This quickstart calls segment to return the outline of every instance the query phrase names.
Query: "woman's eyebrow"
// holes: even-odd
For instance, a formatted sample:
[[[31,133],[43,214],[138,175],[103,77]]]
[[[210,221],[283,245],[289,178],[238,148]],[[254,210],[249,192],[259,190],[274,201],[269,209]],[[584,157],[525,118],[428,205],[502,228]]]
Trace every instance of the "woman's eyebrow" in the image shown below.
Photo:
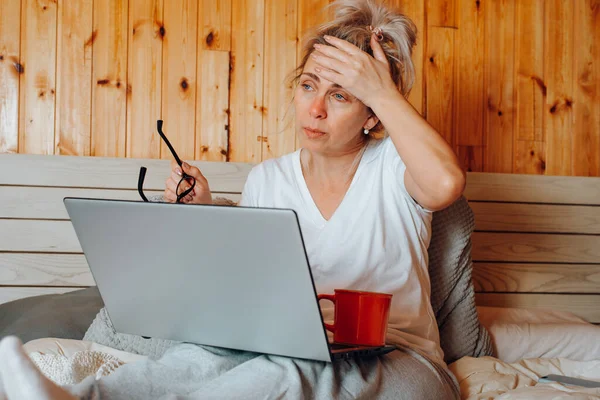
[[[320,83],[320,78],[316,74],[309,72],[303,72],[302,75],[306,75],[319,83]],[[342,88],[339,84],[333,83],[332,86],[332,88]]]

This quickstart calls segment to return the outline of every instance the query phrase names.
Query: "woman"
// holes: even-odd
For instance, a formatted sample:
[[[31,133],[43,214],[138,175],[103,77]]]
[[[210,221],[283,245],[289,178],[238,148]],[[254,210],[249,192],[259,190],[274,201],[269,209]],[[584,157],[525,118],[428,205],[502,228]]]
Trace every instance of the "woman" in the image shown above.
[[[293,100],[296,118],[296,133],[300,139],[301,150],[277,159],[266,161],[253,168],[246,183],[240,204],[244,206],[293,208],[298,214],[317,290],[322,293],[332,292],[334,288],[347,288],[394,293],[388,332],[388,342],[417,349],[425,353],[437,364],[444,365],[436,322],[430,304],[430,286],[427,267],[427,249],[431,235],[431,213],[449,205],[461,195],[465,185],[465,176],[450,146],[406,101],[414,79],[411,51],[416,39],[415,27],[407,17],[389,11],[371,1],[337,1],[335,19],[319,27],[306,43]],[[196,187],[184,201],[190,203],[211,203],[209,184],[199,170],[186,165],[184,172],[197,177]],[[175,163],[163,196],[170,201],[175,201],[175,188],[181,172]],[[332,308],[323,308],[325,317],[332,318]]]
[[[431,212],[446,207],[460,196],[465,184],[465,177],[452,150],[443,139],[406,101],[414,79],[411,51],[416,39],[416,30],[411,20],[370,1],[339,0],[331,5],[335,8],[335,19],[317,28],[304,46],[304,56],[298,70],[293,103],[296,117],[296,133],[300,139],[301,149],[277,159],[265,161],[252,169],[244,188],[240,206],[293,208],[298,215],[317,291],[324,294],[340,288],[385,292],[394,294],[389,320],[387,343],[398,345],[398,350],[376,359],[329,364],[297,360],[283,360],[266,357],[277,372],[269,381],[279,383],[267,389],[255,382],[256,396],[310,397],[443,399],[459,397],[456,384],[444,363],[437,326],[430,302],[427,249],[431,235]],[[208,183],[199,170],[184,163],[183,172],[196,178],[196,184],[183,203],[211,203],[211,194]],[[164,199],[174,201],[182,172],[174,162],[172,172],[166,183]],[[98,391],[115,394],[116,389],[100,380]],[[18,358],[15,343],[5,345],[5,354]],[[264,374],[264,362],[260,368],[245,368],[246,373]],[[332,307],[323,306],[324,319],[332,319]],[[249,365],[257,358],[238,365]]]

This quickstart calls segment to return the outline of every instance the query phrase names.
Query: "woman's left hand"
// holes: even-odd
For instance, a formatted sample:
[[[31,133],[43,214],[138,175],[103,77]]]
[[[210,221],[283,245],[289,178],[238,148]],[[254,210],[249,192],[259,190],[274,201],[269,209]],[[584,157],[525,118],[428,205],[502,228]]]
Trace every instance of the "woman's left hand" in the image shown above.
[[[373,33],[370,44],[374,54],[374,58],[347,41],[326,35],[325,39],[331,46],[316,44],[311,56],[317,64],[315,71],[323,78],[339,85],[368,106],[372,107],[374,97],[391,90],[398,91],[391,77],[389,63],[381,46]]]

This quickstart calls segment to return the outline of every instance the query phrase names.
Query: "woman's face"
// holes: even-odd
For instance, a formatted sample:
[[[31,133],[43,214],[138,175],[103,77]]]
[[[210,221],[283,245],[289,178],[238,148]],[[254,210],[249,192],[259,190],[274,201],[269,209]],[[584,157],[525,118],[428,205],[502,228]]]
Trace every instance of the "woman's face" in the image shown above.
[[[309,57],[295,91],[294,102],[296,121],[296,133],[300,140],[301,147],[326,155],[337,155],[349,153],[359,150],[363,143],[363,127],[371,128],[377,121],[372,115],[364,104],[338,85],[319,77],[314,69],[316,65],[313,59]]]

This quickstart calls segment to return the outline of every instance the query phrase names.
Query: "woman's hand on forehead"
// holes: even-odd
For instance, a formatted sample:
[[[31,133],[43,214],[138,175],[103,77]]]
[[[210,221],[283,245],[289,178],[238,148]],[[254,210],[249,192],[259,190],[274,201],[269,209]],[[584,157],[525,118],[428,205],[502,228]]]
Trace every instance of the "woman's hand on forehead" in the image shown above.
[[[314,71],[323,78],[339,85],[363,102],[367,107],[372,107],[374,97],[381,95],[381,91],[398,91],[391,76],[389,63],[381,46],[373,33],[370,42],[374,57],[345,40],[329,36],[324,36],[329,45],[314,44],[315,50],[311,55],[317,65]]]

